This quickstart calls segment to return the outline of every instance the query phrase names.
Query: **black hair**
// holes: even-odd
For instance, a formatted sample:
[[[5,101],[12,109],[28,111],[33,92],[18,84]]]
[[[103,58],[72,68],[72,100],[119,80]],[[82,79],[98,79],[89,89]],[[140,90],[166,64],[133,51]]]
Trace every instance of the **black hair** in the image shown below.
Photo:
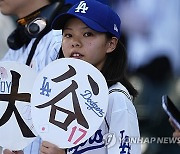
[[[138,93],[137,91],[129,81],[126,74],[127,60],[127,55],[126,50],[124,46],[121,42],[119,39],[116,47],[114,51],[110,53],[107,53],[107,57],[105,61],[104,65],[101,71],[105,78],[107,82],[108,86],[109,87],[118,82],[119,82],[125,86],[130,94],[131,95],[134,97],[136,97]],[[107,36],[108,38],[112,38],[112,35],[108,33]]]
[[[127,55],[126,50],[124,46],[119,39],[117,45],[113,52],[107,54],[107,57],[104,64],[103,68],[102,68],[101,72],[105,78],[108,86],[109,87],[118,82],[120,82],[122,85],[126,87],[126,88],[130,94],[134,99],[138,94],[138,92],[137,91],[129,81],[126,75],[127,59]],[[61,47],[57,58],[64,58],[63,52],[62,51],[62,47]],[[112,38],[112,34],[107,33],[107,39],[108,39]]]

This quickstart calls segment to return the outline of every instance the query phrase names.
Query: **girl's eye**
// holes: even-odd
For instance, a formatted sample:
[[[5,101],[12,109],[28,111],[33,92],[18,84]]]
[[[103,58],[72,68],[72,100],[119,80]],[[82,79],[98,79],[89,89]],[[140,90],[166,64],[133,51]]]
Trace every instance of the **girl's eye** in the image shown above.
[[[68,38],[72,36],[71,34],[63,34],[63,38],[64,37]]]
[[[87,32],[83,35],[87,37],[88,36],[92,36],[93,34],[91,32]]]

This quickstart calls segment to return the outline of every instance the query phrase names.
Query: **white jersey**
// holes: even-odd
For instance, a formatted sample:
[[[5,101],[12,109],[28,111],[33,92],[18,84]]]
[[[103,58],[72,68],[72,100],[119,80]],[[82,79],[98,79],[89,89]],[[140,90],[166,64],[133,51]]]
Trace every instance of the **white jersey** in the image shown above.
[[[42,70],[46,65],[56,59],[60,49],[62,41],[62,31],[58,30],[52,30],[44,36],[39,42],[37,46],[33,57],[31,62],[30,66],[38,72]],[[3,61],[16,61],[25,64],[27,60],[29,54],[35,40],[36,39],[32,39],[28,46],[24,46],[17,50],[15,50],[9,49],[9,50],[6,54],[2,60]],[[41,140],[38,136],[33,143],[28,146],[24,149],[24,154],[37,154],[39,153],[39,149],[42,141]]]
[[[140,154],[141,152],[141,147],[140,143],[128,143],[130,137],[136,138],[140,138],[139,127],[138,123],[137,114],[134,106],[132,103],[130,95],[127,90],[122,84],[118,83],[109,88],[109,100],[108,109],[106,117],[104,121],[100,127],[92,137],[85,142],[73,148],[68,149],[68,154],[121,154],[119,153],[128,154]],[[110,142],[108,143],[111,139],[111,144]]]
[[[38,72],[42,70],[46,65],[57,58],[57,55],[61,46],[62,39],[61,41],[62,36],[62,32],[59,30],[52,30],[44,36],[39,42],[37,46],[33,57],[30,66],[33,68]],[[9,50],[6,54],[2,60],[5,61],[15,61],[26,64],[27,59],[33,44],[36,39],[34,39],[36,38],[32,39],[28,45],[29,46],[24,46],[17,50],[15,50],[9,49]]]

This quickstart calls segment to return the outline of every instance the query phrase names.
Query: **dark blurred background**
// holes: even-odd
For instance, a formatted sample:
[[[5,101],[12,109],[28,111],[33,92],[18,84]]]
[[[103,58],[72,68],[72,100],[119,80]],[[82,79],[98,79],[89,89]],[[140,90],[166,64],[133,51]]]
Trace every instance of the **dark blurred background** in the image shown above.
[[[112,0],[113,7],[120,16],[122,23],[122,34],[121,39],[127,48],[128,58],[128,73],[131,81],[139,92],[139,95],[135,101],[135,105],[139,120],[141,137],[171,137],[174,130],[169,123],[168,118],[163,109],[161,100],[163,95],[168,95],[180,111],[180,0],[150,0],[146,1],[142,0]],[[142,144],[142,154],[180,154],[180,147],[176,144],[160,144],[155,143],[151,144]]]

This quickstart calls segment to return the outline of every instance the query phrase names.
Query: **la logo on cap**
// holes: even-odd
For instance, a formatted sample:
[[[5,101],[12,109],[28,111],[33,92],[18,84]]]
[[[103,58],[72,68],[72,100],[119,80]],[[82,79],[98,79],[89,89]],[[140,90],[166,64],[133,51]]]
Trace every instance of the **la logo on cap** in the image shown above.
[[[114,29],[117,33],[118,31],[118,29],[115,23],[114,25]]]
[[[86,7],[86,2],[85,1],[81,1],[77,7],[75,12],[77,12],[86,13],[86,12],[88,9],[87,5]],[[80,12],[80,10],[81,10],[81,11]]]

